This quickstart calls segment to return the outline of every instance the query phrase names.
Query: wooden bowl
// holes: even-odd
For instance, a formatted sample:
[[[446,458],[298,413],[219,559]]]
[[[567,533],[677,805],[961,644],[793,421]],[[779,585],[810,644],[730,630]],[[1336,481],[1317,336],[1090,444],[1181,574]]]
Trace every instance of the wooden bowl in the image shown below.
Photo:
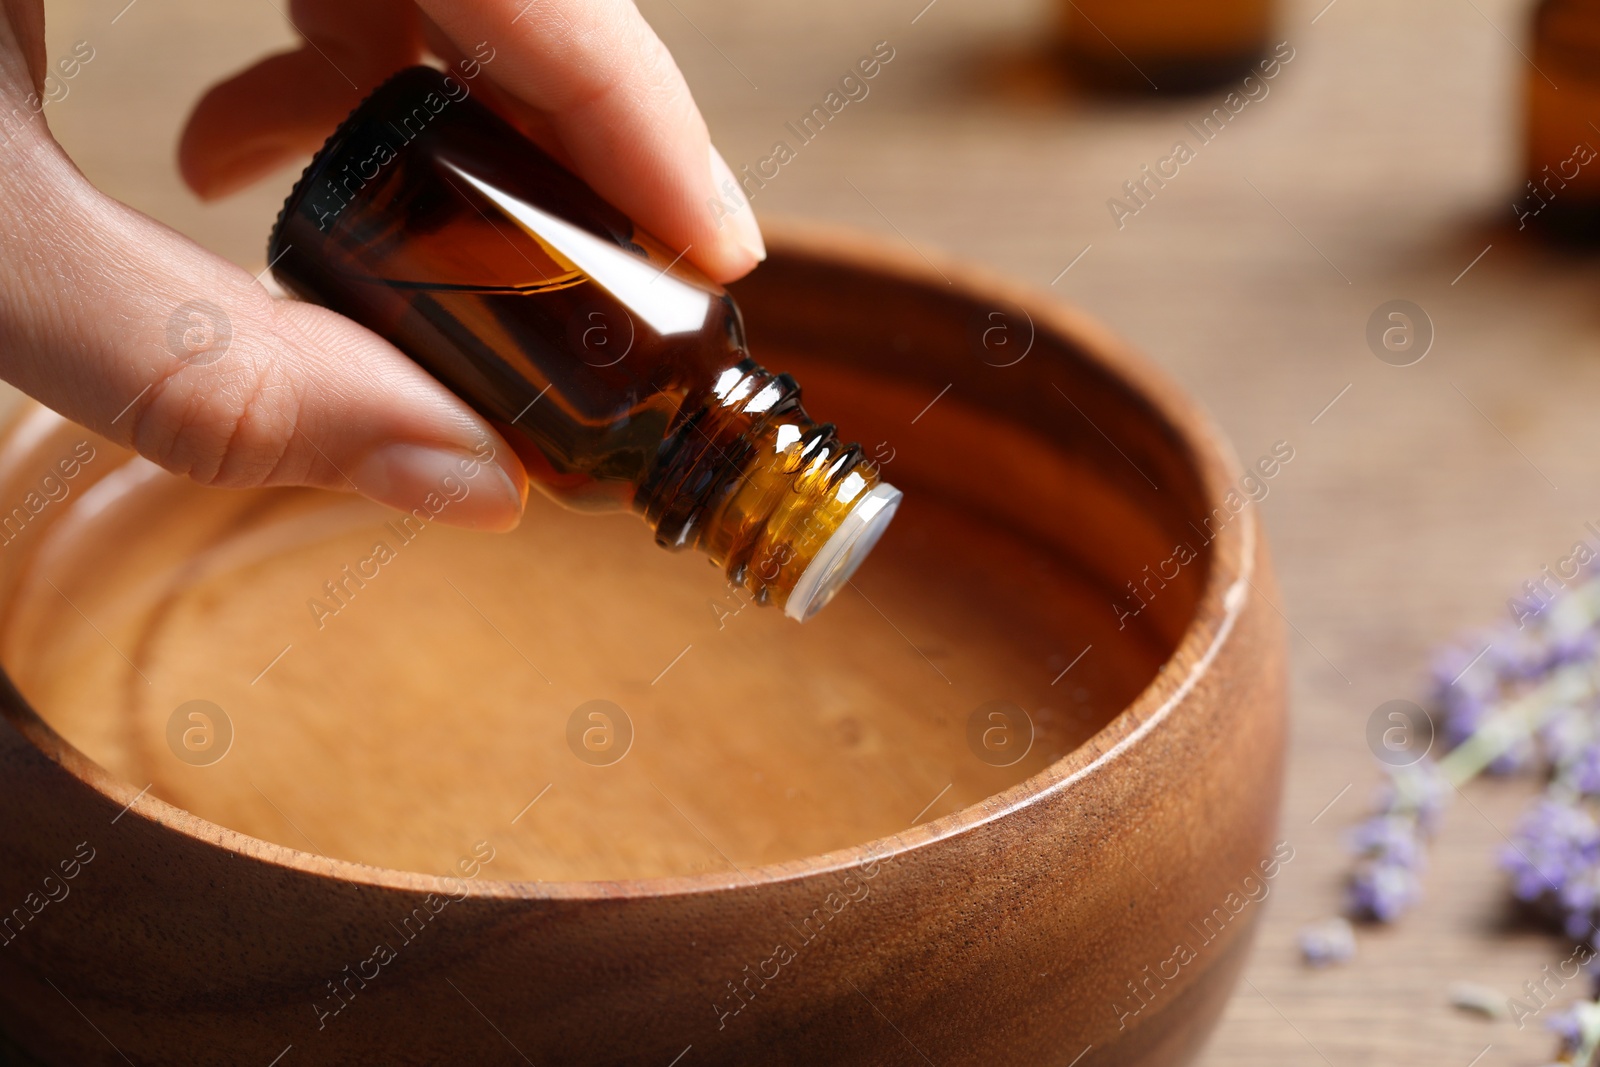
[[[309,490],[203,491],[34,407],[0,441],[0,710],[0,1025],[21,1055],[48,1064],[959,1064],[1177,1064],[1191,1057],[1224,1004],[1287,846],[1273,846],[1284,744],[1284,644],[1265,547],[1242,470],[1203,416],[1164,378],[1105,332],[1042,295],[860,236],[791,227],[772,234],[770,261],[736,288],[757,360],[798,377],[812,409],[867,445],[907,500],[891,532],[843,595],[805,627],[740,602],[699,559],[659,551],[631,516],[574,516],[536,502],[515,535],[473,534],[432,525],[408,540],[374,504]],[[394,539],[393,559],[363,564],[376,539]]]

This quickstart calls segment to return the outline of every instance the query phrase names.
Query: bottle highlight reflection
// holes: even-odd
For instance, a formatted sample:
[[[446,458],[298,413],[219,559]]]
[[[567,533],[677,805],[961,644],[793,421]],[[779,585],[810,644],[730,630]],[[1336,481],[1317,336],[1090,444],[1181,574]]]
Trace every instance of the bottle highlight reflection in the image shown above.
[[[497,425],[543,492],[574,509],[634,511],[646,519],[662,546],[703,550],[756,599],[803,621],[831,599],[883,532],[901,499],[860,452],[805,414],[794,379],[767,371],[748,358],[739,312],[727,293],[644,232],[477,100],[462,79],[417,66],[381,85],[331,136],[291,193],[268,245],[274,276],[294,294],[337,310],[385,336]]]

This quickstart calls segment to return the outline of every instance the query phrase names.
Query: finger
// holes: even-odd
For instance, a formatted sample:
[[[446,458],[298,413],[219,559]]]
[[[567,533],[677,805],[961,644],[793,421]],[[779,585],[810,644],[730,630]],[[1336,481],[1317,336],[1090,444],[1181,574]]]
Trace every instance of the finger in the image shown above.
[[[291,8],[290,20],[306,42],[297,50],[272,56],[206,91],[187,121],[179,145],[179,167],[186,183],[205,200],[224,196],[315,150],[352,108],[390,74],[417,61],[421,54],[422,39],[414,6],[407,0],[343,0],[337,3],[315,3],[299,0]]]
[[[476,81],[474,91],[499,114],[569,170],[576,170],[576,166],[560,140],[550,118],[497,87],[489,78]],[[446,68],[466,72],[482,68],[476,57],[459,46],[423,13],[418,11],[418,20],[428,51],[441,60]],[[485,41],[483,48],[492,57],[494,53]]]
[[[483,70],[507,94],[546,117],[578,174],[607,200],[721,282],[738,278],[766,256],[761,234],[745,197],[712,144],[704,121],[672,56],[629,0],[418,0],[419,6],[460,48],[473,53],[482,43],[493,51]]]
[[[4,75],[6,81],[14,86],[30,85],[35,94],[43,95],[47,61],[45,55],[44,13],[42,0],[0,0],[0,54],[4,57],[0,64],[6,68]],[[13,68],[13,63],[16,59],[22,61]]]
[[[489,425],[403,354],[366,329],[318,306],[271,299],[249,274],[92,188],[42,132],[31,152],[12,143],[0,173],[0,374],[44,404],[175,472],[210,486],[310,485],[358,492],[404,511],[425,508],[429,516],[454,525],[499,529],[516,525],[527,482],[520,461]]]

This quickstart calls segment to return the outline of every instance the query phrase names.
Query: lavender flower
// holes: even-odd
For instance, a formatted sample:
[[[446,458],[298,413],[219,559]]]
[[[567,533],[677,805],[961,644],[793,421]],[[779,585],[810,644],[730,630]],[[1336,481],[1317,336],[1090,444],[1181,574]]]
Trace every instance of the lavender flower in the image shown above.
[[[1600,795],[1600,742],[1590,742],[1582,747],[1571,761],[1573,784],[1583,795],[1590,796]]]
[[[1511,845],[1501,851],[1501,864],[1513,877],[1513,891],[1520,900],[1533,901],[1552,893],[1565,899],[1568,889],[1579,886],[1592,878],[1596,864],[1600,862],[1600,827],[1585,809],[1547,797],[1538,801],[1520,820],[1511,837]],[[1574,906],[1583,901],[1578,897],[1573,897]]]
[[[1486,656],[1478,655],[1487,643],[1492,651],[1492,641],[1484,641],[1472,649],[1465,645],[1446,646],[1436,657],[1432,669],[1433,682],[1431,702],[1442,718],[1442,739],[1446,749],[1453,748],[1475,732],[1489,712],[1500,687],[1499,679],[1493,669],[1493,662],[1485,663]]]
[[[1574,633],[1553,635],[1549,653],[1549,669],[1553,670],[1563,666],[1591,661],[1600,647],[1600,635],[1590,623],[1590,627]]]
[[[1350,905],[1355,914],[1389,923],[1420,898],[1420,879],[1427,840],[1435,831],[1454,784],[1481,770],[1504,775],[1536,767],[1547,768],[1561,792],[1523,820],[1517,845],[1502,857],[1502,863],[1513,875],[1517,895],[1526,900],[1550,899],[1574,933],[1585,933],[1600,902],[1600,829],[1589,812],[1573,806],[1586,796],[1600,797],[1600,698],[1594,685],[1600,646],[1600,583],[1591,576],[1516,625],[1504,624],[1442,649],[1432,663],[1431,705],[1438,725],[1437,759],[1426,758],[1408,767],[1391,769],[1375,815],[1353,832],[1351,845],[1359,857],[1350,881]]]
[[[1583,750],[1594,738],[1593,708],[1573,705],[1564,705],[1550,711],[1544,725],[1538,732],[1538,743],[1548,761],[1556,766],[1571,764],[1580,758]]]
[[[1370,918],[1383,923],[1393,922],[1410,906],[1420,899],[1420,883],[1415,869],[1404,864],[1368,859],[1359,861],[1351,876],[1348,897],[1351,911],[1359,917]]]
[[[1513,893],[1523,901],[1545,900],[1553,903],[1561,916],[1568,936],[1580,937],[1594,932],[1595,911],[1600,902],[1600,825],[1586,807],[1580,806],[1576,797],[1549,793],[1525,813],[1511,837],[1512,845],[1502,851],[1501,866],[1513,875]]]
[[[1355,954],[1354,929],[1344,917],[1335,916],[1302,926],[1298,934],[1298,942],[1305,963],[1317,967],[1348,962]]]
[[[1571,1006],[1551,1016],[1546,1023],[1547,1028],[1556,1035],[1561,1044],[1561,1053],[1569,1054],[1577,1049],[1582,1041],[1580,1003]]]
[[[1390,768],[1386,784],[1379,790],[1379,812],[1355,827],[1350,835],[1350,847],[1359,857],[1348,884],[1348,908],[1353,916],[1391,923],[1421,897],[1420,875],[1426,864],[1425,838],[1435,832],[1452,788],[1434,760],[1425,758],[1412,765]]]
[[[1446,804],[1453,792],[1453,788],[1435,760],[1425,758],[1411,765],[1388,768],[1387,782],[1378,792],[1379,812],[1408,814],[1414,817],[1423,833],[1430,835],[1436,831]],[[1358,830],[1357,847],[1358,851],[1364,847]]]
[[[1391,811],[1372,817],[1356,827],[1351,836],[1352,847],[1360,856],[1349,882],[1349,908],[1355,916],[1393,923],[1420,896],[1419,874],[1426,860],[1420,833],[1420,823],[1414,815]]]
[[[1531,604],[1517,603],[1517,619],[1440,650],[1431,664],[1430,710],[1435,714],[1436,740],[1432,756],[1408,767],[1391,768],[1375,814],[1353,829],[1350,842],[1357,856],[1348,886],[1353,914],[1391,922],[1419,899],[1427,844],[1455,787],[1481,771],[1501,775],[1537,769],[1547,780],[1544,796],[1525,811],[1498,862],[1510,874],[1512,893],[1521,900],[1551,905],[1572,937],[1593,934],[1592,942],[1600,949],[1600,932],[1594,924],[1600,906],[1600,685],[1600,555],[1553,599],[1527,591]],[[1555,1015],[1548,1023],[1561,1040],[1560,1063],[1593,1065],[1600,1056],[1600,959],[1588,963],[1595,995]],[[1301,953],[1313,966],[1348,957],[1336,931],[1315,923],[1300,932]]]

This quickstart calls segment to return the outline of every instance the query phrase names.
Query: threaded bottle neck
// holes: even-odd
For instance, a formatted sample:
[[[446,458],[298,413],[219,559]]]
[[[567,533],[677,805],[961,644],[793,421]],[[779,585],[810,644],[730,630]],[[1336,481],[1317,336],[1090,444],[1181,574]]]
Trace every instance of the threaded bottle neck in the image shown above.
[[[857,445],[841,443],[832,425],[815,423],[802,409],[798,385],[786,374],[773,374],[747,359],[723,372],[710,395],[683,417],[639,493],[645,516],[656,529],[658,542],[674,547],[692,546],[708,554],[723,569],[729,581],[749,591],[758,603],[774,603],[799,620],[815,612],[843,585],[892,516],[901,494],[883,482]]]

